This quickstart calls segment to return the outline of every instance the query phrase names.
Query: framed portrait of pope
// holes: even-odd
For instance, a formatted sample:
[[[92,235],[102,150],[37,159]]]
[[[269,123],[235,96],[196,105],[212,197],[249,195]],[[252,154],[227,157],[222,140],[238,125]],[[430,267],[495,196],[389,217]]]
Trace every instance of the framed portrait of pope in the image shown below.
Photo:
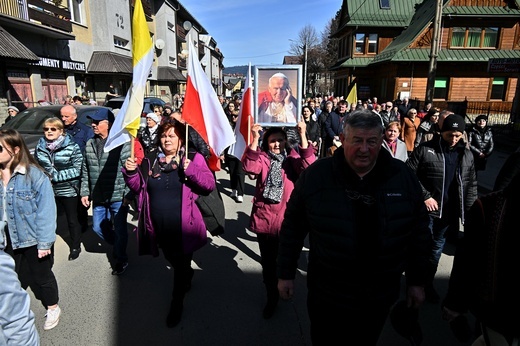
[[[302,65],[280,65],[278,66],[256,66],[254,80],[255,118],[255,122],[265,127],[273,127],[296,126],[301,115],[302,93]]]

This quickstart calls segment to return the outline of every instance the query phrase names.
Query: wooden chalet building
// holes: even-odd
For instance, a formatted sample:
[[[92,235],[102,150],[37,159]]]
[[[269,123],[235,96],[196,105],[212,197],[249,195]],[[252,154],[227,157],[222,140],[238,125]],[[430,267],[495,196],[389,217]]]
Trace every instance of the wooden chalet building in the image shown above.
[[[335,95],[347,95],[351,86],[356,82],[359,100],[376,96],[381,101],[409,98],[420,102],[425,99],[431,47],[437,0],[343,0],[338,29],[332,36],[339,40],[338,61],[332,69],[335,73]],[[441,106],[451,101],[469,101],[508,104],[510,110],[515,93],[520,94],[517,89],[519,73],[488,72],[488,60],[493,59],[507,59],[520,64],[520,19],[519,0],[443,0],[438,54],[433,96],[433,104]]]

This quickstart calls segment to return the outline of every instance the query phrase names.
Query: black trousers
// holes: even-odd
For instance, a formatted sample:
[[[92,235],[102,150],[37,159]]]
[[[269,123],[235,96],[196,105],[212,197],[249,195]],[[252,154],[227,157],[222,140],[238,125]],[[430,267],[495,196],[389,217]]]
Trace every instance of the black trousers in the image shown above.
[[[245,173],[242,166],[242,162],[237,158],[229,155],[225,158],[228,165],[230,177],[230,181],[231,189],[237,190],[237,195],[242,196],[244,195]]]
[[[278,295],[278,287],[277,289],[278,280],[276,270],[276,263],[278,252],[279,237],[271,235],[263,234],[257,234],[257,238],[260,250],[262,271],[263,281],[266,287],[267,295],[269,297]]]
[[[13,249],[8,230],[6,228],[7,242],[7,246],[5,252],[9,254],[14,258],[15,264],[15,269],[21,281],[22,281],[21,274],[26,275],[22,271],[22,263],[26,263],[28,271],[28,279],[35,295],[42,303],[45,308],[57,304],[59,300],[58,291],[58,285],[55,277],[52,271],[52,267],[54,262],[53,249],[51,254],[42,258],[38,258],[38,250],[36,245],[24,248]],[[24,284],[22,285],[25,287],[28,285]]]
[[[71,250],[80,248],[81,240],[81,225],[78,218],[78,208],[77,206],[79,198],[78,196],[74,197],[55,197],[56,204],[57,210],[57,224],[58,232],[61,233],[67,230],[70,236],[70,243],[68,244]]]
[[[191,284],[191,280],[194,274],[194,271],[191,267],[191,262],[193,258],[193,253],[189,254],[183,254],[176,251],[171,247],[167,246],[162,246],[163,253],[165,257],[172,266],[173,270],[173,283],[172,300],[178,303],[182,303],[186,291],[186,287]]]

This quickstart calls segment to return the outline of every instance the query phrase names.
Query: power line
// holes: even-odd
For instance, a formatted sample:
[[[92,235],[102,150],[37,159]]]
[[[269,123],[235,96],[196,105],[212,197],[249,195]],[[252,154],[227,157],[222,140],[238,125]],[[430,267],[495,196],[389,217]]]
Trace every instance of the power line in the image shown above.
[[[230,59],[248,59],[262,57],[275,55],[283,53],[285,53],[288,51],[283,51],[275,53],[274,53],[262,55],[253,56],[243,57],[225,57],[226,60]]]

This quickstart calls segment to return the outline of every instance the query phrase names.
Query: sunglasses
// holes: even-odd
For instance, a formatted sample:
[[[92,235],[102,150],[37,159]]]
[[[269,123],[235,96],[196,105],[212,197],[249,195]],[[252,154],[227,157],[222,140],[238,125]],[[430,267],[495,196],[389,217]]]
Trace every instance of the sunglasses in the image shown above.
[[[4,150],[5,149],[6,151],[11,157],[15,155],[14,154],[6,148],[4,147],[0,144],[0,152],[1,154]]]
[[[50,131],[54,132],[58,131],[58,129],[54,127],[45,127],[43,128],[44,132]]]

